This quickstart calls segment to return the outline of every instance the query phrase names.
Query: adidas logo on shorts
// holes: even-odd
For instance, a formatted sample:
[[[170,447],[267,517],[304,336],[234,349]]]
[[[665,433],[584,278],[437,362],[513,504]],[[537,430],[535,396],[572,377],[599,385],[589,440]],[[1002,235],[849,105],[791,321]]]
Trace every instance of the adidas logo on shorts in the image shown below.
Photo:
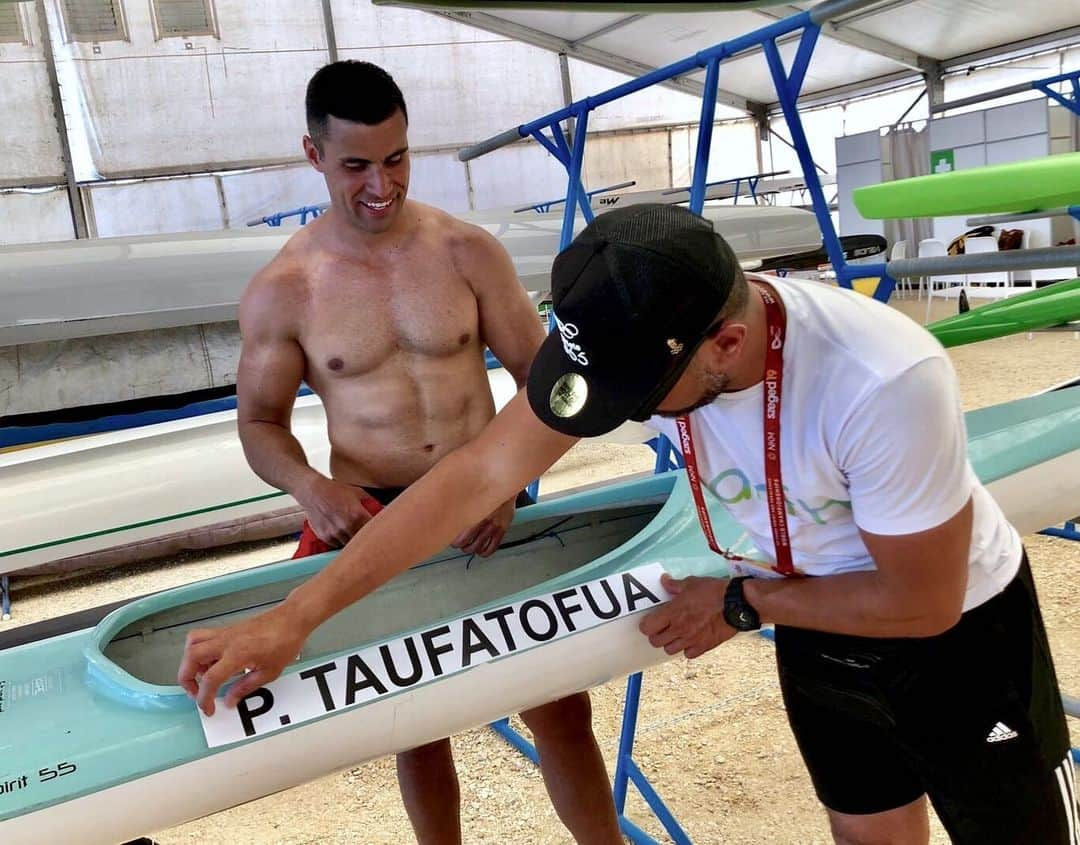
[[[999,721],[991,730],[987,736],[986,740],[989,744],[1009,740],[1018,737],[1018,733]]]

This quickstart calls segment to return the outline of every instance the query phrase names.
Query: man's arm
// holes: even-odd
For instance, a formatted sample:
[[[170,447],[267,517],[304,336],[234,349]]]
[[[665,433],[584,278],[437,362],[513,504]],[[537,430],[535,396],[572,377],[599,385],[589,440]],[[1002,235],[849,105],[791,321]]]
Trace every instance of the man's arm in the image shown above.
[[[520,283],[511,259],[501,244],[485,230],[469,224],[460,224],[461,232],[453,247],[455,264],[468,281],[476,296],[481,339],[514,378],[519,389],[525,385],[529,369],[545,333],[537,312]],[[482,521],[454,538],[454,545],[468,552],[488,556],[496,551],[515,514],[516,493]]]
[[[305,355],[299,342],[295,316],[300,306],[295,286],[271,265],[253,279],[240,302],[239,318],[243,344],[237,375],[238,429],[245,456],[253,471],[267,483],[292,495],[304,509],[308,520],[317,536],[327,543],[343,545],[370,516],[364,505],[366,494],[361,490],[329,479],[310,466],[300,443],[291,431],[291,417],[296,395],[305,371]]]
[[[237,373],[237,413],[239,434],[246,458],[253,471],[268,484],[294,495],[319,474],[309,465],[301,445],[291,431],[290,419],[296,396],[304,375],[305,359],[293,323],[293,308],[281,291],[282,281],[275,277],[271,266],[253,279],[242,297],[239,308],[239,322],[242,339],[242,348]]]
[[[229,689],[227,704],[232,706],[250,691],[273,680],[296,655],[301,644],[318,625],[404,570],[445,547],[461,529],[476,522],[549,467],[577,441],[552,431],[535,417],[523,392],[519,393],[474,440],[447,456],[361,530],[326,568],[293,591],[284,603],[266,613],[225,629],[203,629],[190,632],[177,680],[209,715],[214,711],[214,697],[222,684],[245,669],[252,670]]]
[[[758,613],[762,622],[863,637],[929,637],[946,631],[960,619],[965,592],[973,508],[969,500],[958,514],[933,529],[908,535],[876,535],[860,532],[877,566],[876,570],[810,578],[748,579],[743,585],[745,597]],[[663,584],[675,596],[670,603],[651,612],[639,626],[654,647],[663,648],[670,654],[684,652],[687,658],[695,659],[738,633],[723,620],[722,609],[728,579],[690,577],[681,580],[664,576]]]
[[[961,614],[966,591],[972,528],[972,484],[967,462],[965,429],[952,368],[945,358],[928,358],[860,400],[838,437],[836,458],[848,481],[854,519],[877,570],[801,579],[752,579],[744,583],[744,595],[763,621],[842,634],[872,637],[923,637],[938,634],[955,624]],[[677,598],[648,617],[642,627],[655,645],[697,656],[735,633],[720,617],[727,580],[690,578],[672,582]]]
[[[973,506],[970,498],[957,514],[935,528],[913,534],[887,535],[859,532],[877,567],[876,571],[849,573],[821,578],[765,580],[755,579],[743,583],[746,597],[764,621],[843,634],[876,637],[929,637],[946,631],[960,620],[967,582]]]
[[[481,228],[469,225],[455,247],[455,259],[461,272],[470,282],[477,297],[481,339],[514,378],[519,389],[525,385],[531,364],[546,334],[536,309],[520,282],[510,257],[503,246],[492,236]]]

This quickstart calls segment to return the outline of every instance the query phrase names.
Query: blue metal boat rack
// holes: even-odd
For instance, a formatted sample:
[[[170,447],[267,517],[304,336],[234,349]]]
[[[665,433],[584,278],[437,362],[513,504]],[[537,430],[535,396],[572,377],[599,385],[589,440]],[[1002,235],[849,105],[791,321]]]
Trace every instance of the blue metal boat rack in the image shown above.
[[[266,224],[271,227],[280,227],[283,220],[295,216],[300,216],[300,225],[305,225],[309,218],[315,219],[330,206],[328,202],[315,205],[311,205],[276,213],[247,221],[246,225],[250,227]]]
[[[1080,117],[1080,70],[1034,81],[1030,83],[1032,88],[1042,91],[1045,95]],[[1072,94],[1056,92],[1051,86],[1064,82],[1071,82]]]

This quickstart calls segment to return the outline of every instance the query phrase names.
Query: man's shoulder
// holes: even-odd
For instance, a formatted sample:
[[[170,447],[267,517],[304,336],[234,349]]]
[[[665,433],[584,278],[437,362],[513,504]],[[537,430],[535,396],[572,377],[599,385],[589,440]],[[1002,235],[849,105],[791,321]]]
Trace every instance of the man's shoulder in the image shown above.
[[[920,325],[896,309],[857,292],[809,281],[781,280],[778,285],[786,306],[794,315],[802,345],[818,347],[803,349],[838,367],[861,373],[860,379],[871,377],[885,383],[925,359],[947,357],[938,341]]]
[[[254,320],[262,324],[279,324],[291,321],[308,298],[308,269],[297,254],[290,252],[287,244],[278,255],[256,273],[248,283],[242,295],[239,305],[239,317],[242,325]]]
[[[293,297],[302,294],[307,285],[308,271],[304,262],[294,255],[289,255],[284,250],[252,276],[243,294],[244,299],[269,299],[276,300]]]
[[[502,248],[497,239],[484,227],[442,209],[409,199],[409,202],[426,233],[452,250],[473,253]]]

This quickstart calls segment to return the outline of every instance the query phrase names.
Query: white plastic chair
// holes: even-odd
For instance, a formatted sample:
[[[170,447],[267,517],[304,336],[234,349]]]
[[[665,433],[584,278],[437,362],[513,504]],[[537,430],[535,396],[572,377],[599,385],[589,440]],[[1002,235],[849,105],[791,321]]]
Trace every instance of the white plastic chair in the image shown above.
[[[929,322],[932,300],[936,285],[940,282],[946,287],[955,283],[963,284],[964,278],[963,274],[949,274],[951,275],[930,276],[926,277],[927,283],[927,306],[924,324]],[[942,257],[948,254],[945,244],[940,240],[932,238],[919,241],[919,258],[928,257]]]
[[[889,260],[899,260],[907,258],[907,252],[908,242],[905,240],[899,240],[893,244],[889,256]],[[911,284],[911,277],[900,280],[897,280],[897,288],[896,292],[898,297],[902,296],[905,289],[910,290]],[[921,284],[919,296],[921,299]]]
[[[973,294],[970,285],[979,285],[990,286],[1007,285],[1009,281],[1009,273],[1002,271],[985,272],[965,274],[964,284],[968,289],[969,295]],[[997,239],[991,236],[984,236],[980,237],[967,237],[964,242],[965,254],[993,253],[998,251]]]

